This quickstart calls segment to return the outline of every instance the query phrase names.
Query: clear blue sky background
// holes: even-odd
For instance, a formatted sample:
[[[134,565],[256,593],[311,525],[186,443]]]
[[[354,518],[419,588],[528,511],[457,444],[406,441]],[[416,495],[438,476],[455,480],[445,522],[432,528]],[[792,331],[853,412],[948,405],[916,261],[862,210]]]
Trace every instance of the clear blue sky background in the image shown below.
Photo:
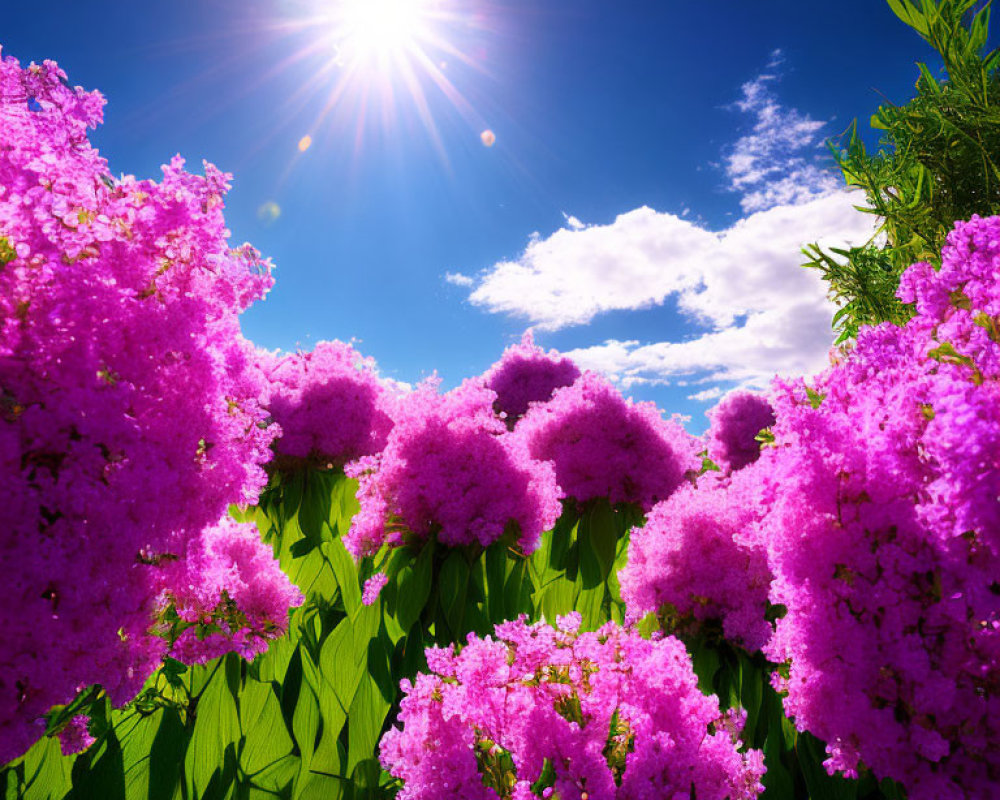
[[[317,32],[283,33],[278,23],[303,18],[304,6],[290,0],[86,0],[50,0],[42,6],[17,0],[0,0],[0,45],[23,62],[52,57],[68,71],[71,82],[102,91],[108,99],[105,125],[94,137],[114,171],[156,177],[160,165],[179,152],[198,168],[203,157],[236,175],[226,214],[235,241],[249,240],[275,262],[276,285],[269,297],[244,317],[246,335],[267,348],[310,348],[318,339],[356,338],[385,374],[411,383],[436,370],[448,386],[486,369],[530,322],[469,303],[469,289],[444,281],[446,272],[474,275],[523,252],[533,231],[546,238],[565,224],[564,213],[596,226],[641,206],[691,218],[710,231],[724,230],[744,214],[721,161],[752,121],[734,107],[744,84],[764,72],[776,49],[783,55],[773,90],[783,106],[827,123],[818,136],[838,134],[857,116],[864,129],[882,94],[898,102],[910,98],[918,60],[929,58],[929,49],[878,0],[722,2],[567,0],[453,1],[456,21],[443,31],[472,63],[436,53],[473,113],[463,114],[425,79],[424,83],[442,148],[437,149],[404,90],[397,91],[395,119],[386,125],[375,115],[359,125],[357,106],[348,100],[312,129],[339,73],[328,69],[329,48],[295,60]],[[597,314],[590,323],[536,333],[541,344],[567,350],[613,340],[680,341],[698,333],[669,298],[662,306]],[[701,430],[706,403],[688,400],[692,387],[670,382],[631,384],[628,393],[693,417],[691,429]],[[497,133],[494,147],[483,147],[478,134],[487,126]],[[296,142],[311,130],[315,142],[301,155]],[[259,212],[271,201],[282,210],[277,220]]]

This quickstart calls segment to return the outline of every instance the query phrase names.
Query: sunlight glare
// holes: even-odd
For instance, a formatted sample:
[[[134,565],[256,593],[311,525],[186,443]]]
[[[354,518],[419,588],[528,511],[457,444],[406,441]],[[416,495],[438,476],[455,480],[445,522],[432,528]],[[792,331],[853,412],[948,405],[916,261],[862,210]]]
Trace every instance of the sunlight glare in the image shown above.
[[[430,0],[338,0],[334,13],[336,20],[333,32],[334,44],[342,61],[355,66],[373,61],[384,64],[388,60],[403,56],[416,47],[428,34],[428,18],[431,4]]]
[[[295,29],[304,33],[306,41],[300,51],[302,59],[317,57],[320,66],[292,96],[295,103],[303,106],[317,90],[325,93],[325,100],[309,127],[311,139],[299,141],[300,152],[316,147],[315,138],[329,116],[340,131],[353,126],[355,149],[359,152],[378,125],[388,135],[418,121],[445,164],[448,160],[438,123],[442,119],[454,121],[455,113],[478,134],[485,128],[484,120],[455,83],[468,80],[473,73],[487,74],[481,49],[473,46],[488,30],[480,16],[471,12],[468,0],[288,0],[302,4],[309,12],[295,23]],[[443,111],[442,100],[450,104],[452,110]]]

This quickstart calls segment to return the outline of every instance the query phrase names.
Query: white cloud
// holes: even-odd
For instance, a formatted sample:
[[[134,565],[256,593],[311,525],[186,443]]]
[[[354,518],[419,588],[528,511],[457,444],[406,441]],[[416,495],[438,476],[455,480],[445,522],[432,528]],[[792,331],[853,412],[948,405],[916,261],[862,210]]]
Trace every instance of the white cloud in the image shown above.
[[[524,252],[516,259],[502,261],[477,276],[469,300],[489,311],[513,315],[544,331],[586,324],[604,312],[635,310],[658,306],[672,297],[692,324],[690,338],[681,341],[645,343],[634,340],[613,340],[569,352],[582,366],[603,372],[622,384],[714,383],[690,398],[704,401],[721,395],[721,384],[764,388],[775,374],[805,375],[825,367],[833,336],[830,325],[833,309],[817,271],[802,269],[802,246],[815,242],[825,247],[862,244],[871,238],[877,220],[854,209],[864,196],[843,191],[835,175],[820,170],[805,153],[818,150],[821,122],[778,103],[771,89],[783,56],[776,50],[765,73],[744,85],[738,109],[753,116],[752,128],[725,153],[724,168],[731,189],[741,193],[744,216],[722,231],[712,231],[683,211],[680,216],[644,206],[622,214],[609,224],[591,225],[564,214],[566,225],[548,236],[532,234]]]
[[[741,203],[744,212],[754,212],[778,205],[797,204],[837,190],[842,182],[833,172],[817,165],[814,158],[822,153],[820,132],[826,124],[796,110],[784,107],[777,99],[771,87],[781,77],[777,69],[783,62],[781,51],[777,49],[772,55],[767,71],[742,86],[742,97],[734,105],[739,111],[753,116],[753,124],[750,130],[735,142],[725,155],[724,168],[732,190],[742,194]]]
[[[821,368],[833,339],[830,324],[833,308],[826,297],[826,287],[815,271],[802,269],[800,247],[811,242],[837,246],[867,241],[873,230],[873,218],[854,209],[859,197],[841,191],[797,205],[775,207],[744,217],[723,232],[712,232],[680,217],[644,207],[618,217],[613,223],[576,230],[564,228],[545,238],[535,235],[519,260],[498,263],[480,280],[470,299],[491,311],[515,314],[546,331],[587,323],[601,312],[658,306],[671,295],[704,333],[688,341],[645,344],[634,341],[613,341],[570,353],[583,365],[612,375],[626,385],[665,381],[677,376],[707,372],[715,380],[762,386],[775,374],[805,374]]]
[[[688,399],[697,402],[707,403],[720,398],[725,393],[721,388],[716,386],[696,393],[688,396]]]
[[[472,302],[494,312],[509,313],[529,320],[541,329],[552,330],[586,323],[599,313],[615,310],[642,308],[662,303],[666,297],[697,282],[698,260],[715,245],[716,235],[680,218],[643,207],[619,216],[611,225],[593,225],[580,229],[562,228],[546,238],[534,233],[520,259],[498,263],[485,274],[469,297]]]
[[[444,278],[447,283],[461,287],[472,287],[475,283],[475,279],[462,273],[446,272]]]

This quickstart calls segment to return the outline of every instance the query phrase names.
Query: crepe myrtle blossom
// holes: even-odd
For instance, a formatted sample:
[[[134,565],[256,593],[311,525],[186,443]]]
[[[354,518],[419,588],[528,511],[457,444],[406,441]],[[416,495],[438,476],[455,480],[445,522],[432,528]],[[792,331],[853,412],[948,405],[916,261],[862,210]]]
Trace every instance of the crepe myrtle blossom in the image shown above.
[[[379,451],[384,447],[392,422],[391,418],[393,394],[383,387],[372,359],[363,357],[350,345],[339,341],[319,342],[311,352],[287,354],[279,358],[262,351],[261,358],[268,380],[266,407],[282,432],[275,444],[279,462],[338,466]]]
[[[520,343],[507,348],[499,361],[484,374],[485,385],[496,392],[495,409],[511,428],[525,414],[532,403],[543,403],[549,401],[556,389],[570,385],[582,374],[573,361],[554,350],[546,351],[535,345],[532,332],[528,330],[523,336]]]
[[[25,66],[0,55],[0,417],[0,563],[12,565],[0,590],[0,623],[5,633],[0,655],[0,763],[19,755],[43,732],[42,714],[90,684],[102,684],[116,705],[131,699],[165,654],[167,641],[149,631],[158,611],[163,565],[179,558],[226,514],[230,503],[252,503],[263,486],[273,433],[258,400],[265,386],[251,345],[240,335],[239,314],[271,286],[270,265],[249,245],[231,246],[222,211],[230,177],[207,163],[202,176],[187,172],[180,156],[164,167],[160,182],[113,175],[87,136],[102,121],[103,97],[66,83],[66,74],[52,61]]]
[[[877,776],[902,781],[911,800],[961,800],[994,796],[1000,777],[1000,614],[1000,397],[1000,217],[957,223],[943,251],[941,271],[916,263],[902,276],[899,298],[916,306],[916,316],[904,326],[881,325],[860,330],[856,344],[808,388],[803,381],[777,382],[772,395],[776,408],[775,442],[751,468],[770,504],[757,529],[774,575],[770,600],[788,607],[765,651],[774,662],[787,662],[785,710],[801,728],[828,742],[827,769],[854,776],[862,763]]]
[[[486,547],[510,531],[524,552],[535,550],[542,532],[552,527],[561,510],[552,465],[532,459],[522,441],[509,432],[492,411],[496,393],[471,380],[451,392],[439,394],[436,381],[426,382],[399,402],[392,431],[382,452],[348,465],[347,474],[358,478],[360,509],[343,541],[354,557],[372,554],[384,545],[395,546],[410,540],[425,540],[431,536],[448,546],[475,545]]]
[[[608,380],[594,372],[585,372],[574,384],[556,390],[550,402],[531,408],[512,434],[522,440],[531,458],[552,463],[564,496],[582,503],[598,498],[607,498],[612,504],[631,503],[646,511],[678,489],[700,466],[698,439],[686,433],[678,420],[665,420],[654,403],[626,400]]]
[[[767,561],[767,553],[758,541],[745,535],[755,521],[758,509],[739,474],[732,479],[710,472],[700,478],[697,485],[682,488],[652,509],[644,526],[633,529],[630,540],[628,564],[618,575],[629,621],[636,621],[651,611],[657,613],[670,630],[681,633],[720,636],[750,652],[760,650],[769,640],[773,628],[767,619],[769,590],[772,577]]]
[[[399,800],[457,797],[480,799],[558,797],[562,800],[619,799],[697,796],[706,800],[752,800],[762,791],[763,755],[759,750],[740,752],[738,734],[744,721],[740,715],[720,713],[717,697],[702,695],[683,643],[671,637],[648,640],[611,622],[594,633],[579,633],[580,615],[575,613],[560,619],[556,629],[543,622],[529,626],[524,617],[497,625],[494,635],[480,639],[471,633],[465,647],[427,650],[428,673],[401,684],[404,694],[396,726],[384,735],[380,746],[382,766],[403,782]]]
[[[725,472],[738,471],[759,458],[761,446],[756,437],[763,430],[771,427],[775,422],[774,411],[767,399],[760,395],[744,391],[736,391],[730,393],[712,409],[708,413],[711,423],[708,435],[708,457]]]

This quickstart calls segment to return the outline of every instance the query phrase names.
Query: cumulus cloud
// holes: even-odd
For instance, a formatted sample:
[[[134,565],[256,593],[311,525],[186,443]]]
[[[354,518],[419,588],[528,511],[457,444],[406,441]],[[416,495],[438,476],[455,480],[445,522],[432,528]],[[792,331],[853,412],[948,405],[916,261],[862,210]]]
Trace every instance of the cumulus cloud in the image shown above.
[[[535,235],[520,259],[498,263],[480,279],[469,299],[491,311],[516,315],[543,331],[585,324],[602,312],[646,308],[673,298],[702,334],[688,341],[645,344],[635,341],[611,341],[570,353],[581,365],[607,373],[626,384],[665,382],[680,376],[707,374],[713,381],[728,381],[750,386],[764,386],[774,374],[808,374],[823,367],[833,338],[830,326],[832,307],[826,296],[826,287],[815,271],[802,269],[800,247],[814,240],[827,247],[864,242],[873,234],[873,218],[854,209],[859,197],[842,191],[795,205],[780,205],[749,215],[722,232],[712,232],[678,216],[643,207],[622,215],[610,224],[560,229],[546,239]]]
[[[493,312],[507,313],[526,319],[543,331],[588,323],[597,314],[614,310],[642,308],[662,303],[667,296],[697,282],[698,260],[716,243],[716,235],[676,216],[643,207],[619,216],[613,223],[579,228],[565,227],[544,238],[534,233],[524,253],[517,260],[498,263],[482,277],[469,300]]]
[[[545,332],[586,324],[602,313],[655,307],[672,297],[690,323],[691,337],[681,341],[643,343],[635,340],[613,340],[569,352],[582,366],[603,372],[623,384],[678,383],[713,384],[689,397],[702,403],[722,395],[721,384],[764,388],[775,374],[806,375],[824,367],[833,338],[830,323],[833,310],[817,272],[801,268],[803,245],[816,242],[825,247],[865,243],[874,234],[875,219],[854,209],[864,196],[843,191],[835,175],[820,170],[807,155],[818,148],[821,123],[778,102],[773,91],[781,58],[776,51],[766,72],[743,86],[738,109],[752,116],[751,128],[726,151],[723,166],[730,188],[742,194],[743,217],[724,230],[714,231],[687,216],[657,211],[645,206],[620,214],[611,224],[587,224],[565,213],[565,226],[547,236],[533,233],[520,257],[499,262],[475,278],[469,301],[491,312],[512,315]]]

